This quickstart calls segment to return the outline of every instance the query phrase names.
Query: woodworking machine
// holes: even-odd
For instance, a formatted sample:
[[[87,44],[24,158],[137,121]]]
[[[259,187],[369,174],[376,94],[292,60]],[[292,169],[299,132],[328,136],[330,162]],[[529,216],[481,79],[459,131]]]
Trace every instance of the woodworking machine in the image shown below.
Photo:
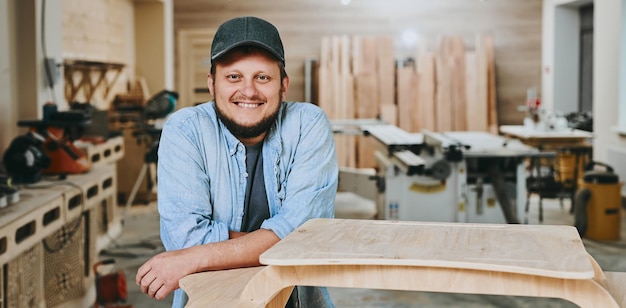
[[[376,203],[379,219],[449,222],[490,223],[520,223],[524,217],[526,198],[526,174],[525,159],[537,155],[541,155],[537,149],[525,145],[518,141],[483,132],[449,132],[439,133],[428,131],[417,133],[409,133],[393,125],[381,124],[364,124],[358,126],[363,134],[374,139],[377,174],[376,178],[378,191]],[[335,126],[335,133],[342,133],[340,126]]]

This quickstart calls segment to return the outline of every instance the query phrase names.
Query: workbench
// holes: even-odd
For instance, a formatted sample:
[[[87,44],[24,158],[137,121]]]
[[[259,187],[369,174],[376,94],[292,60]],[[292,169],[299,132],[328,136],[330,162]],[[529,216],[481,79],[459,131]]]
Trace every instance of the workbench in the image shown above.
[[[577,181],[582,177],[585,164],[591,161],[593,148],[590,140],[594,137],[593,133],[575,129],[571,129],[564,131],[537,131],[529,129],[519,125],[504,125],[500,127],[500,132],[507,137],[517,139],[526,144],[535,147],[541,151],[551,151],[555,152],[556,159],[552,163],[556,173],[557,180],[564,184],[565,188],[576,191]],[[542,164],[533,159],[531,171],[536,171]]]
[[[95,300],[95,278],[91,268],[98,258],[98,252],[105,248],[111,240],[121,234],[121,218],[117,211],[117,184],[116,161],[124,155],[121,137],[114,137],[105,142],[82,149],[93,167],[86,173],[69,175],[64,180],[47,176],[43,180],[33,184],[20,186],[19,192],[20,200],[16,203],[0,209],[0,266],[0,285],[5,285],[0,290],[0,301],[4,307],[53,307],[61,305],[68,307],[89,307]]]
[[[540,131],[529,129],[521,125],[502,125],[500,128],[500,133],[508,137],[518,139],[528,145],[543,149],[551,149],[552,147],[575,146],[583,146],[590,139],[594,137],[593,133],[576,129],[571,129],[564,131]]]
[[[500,132],[507,137],[517,139],[526,144],[545,152],[551,152],[555,154],[553,159],[536,158],[529,160],[528,194],[536,192],[539,196],[539,221],[543,222],[542,199],[547,198],[558,198],[561,202],[565,196],[571,200],[570,213],[574,212],[574,198],[578,185],[578,181],[582,179],[585,165],[592,161],[593,153],[593,147],[590,141],[595,135],[590,132],[574,129],[569,129],[565,131],[536,131],[520,125],[500,125]],[[528,201],[525,208],[528,214]]]
[[[400,290],[561,298],[584,307],[626,307],[626,294],[624,287],[626,273],[604,273],[592,257],[587,253],[575,228],[570,226],[441,223],[344,219],[311,219],[260,256],[260,262],[263,266],[192,274],[181,279],[180,286],[189,296],[188,307],[283,307],[295,285]]]

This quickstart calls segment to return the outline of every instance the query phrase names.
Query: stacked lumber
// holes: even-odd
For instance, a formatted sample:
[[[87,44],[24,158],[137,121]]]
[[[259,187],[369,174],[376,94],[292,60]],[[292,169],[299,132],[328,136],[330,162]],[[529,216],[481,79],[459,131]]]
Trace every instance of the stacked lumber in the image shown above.
[[[395,122],[396,117],[395,90],[395,70],[392,40],[387,37],[334,36],[321,38],[321,54],[318,70],[318,104],[326,113],[330,120],[372,119],[381,117],[381,110],[385,110],[385,118],[391,122]],[[365,168],[375,166],[373,147],[370,140],[363,136],[356,136],[336,134],[335,138],[338,159],[340,166]]]
[[[322,48],[318,71],[319,81],[318,105],[324,110],[330,120],[354,119],[356,114],[355,111],[354,79],[351,68],[350,59],[350,40],[348,36],[335,36],[333,37],[324,37],[321,42]],[[356,140],[354,136],[350,136],[335,134],[335,140],[338,160],[340,166],[348,166],[352,167],[356,166],[356,155],[355,150]]]
[[[490,36],[476,35],[473,49],[467,47],[463,39],[457,36],[443,36],[439,38],[433,51],[418,49],[414,58],[399,61],[395,60],[392,38],[383,36],[331,36],[322,38],[322,47],[318,70],[318,104],[327,114],[330,120],[368,119],[379,118],[408,132],[433,131],[483,131],[498,132],[493,41]],[[335,138],[340,167],[375,168],[374,147],[368,137],[336,134]]]
[[[401,70],[412,70],[416,75],[402,78],[411,78],[417,80],[417,100],[409,99],[405,102],[401,101],[402,95],[398,94],[398,106],[401,114],[405,111],[420,113],[413,116],[413,123],[406,124],[400,123],[399,127],[411,132],[418,132],[424,129],[435,131],[487,131],[498,134],[498,126],[495,81],[495,66],[493,44],[492,37],[481,35],[476,35],[473,49],[468,48],[461,37],[440,37],[433,52],[419,51],[416,57],[417,61],[408,62],[411,69],[405,67]],[[413,110],[400,108],[405,105],[414,106]],[[397,80],[400,86],[404,81]],[[398,91],[402,90],[399,86]]]

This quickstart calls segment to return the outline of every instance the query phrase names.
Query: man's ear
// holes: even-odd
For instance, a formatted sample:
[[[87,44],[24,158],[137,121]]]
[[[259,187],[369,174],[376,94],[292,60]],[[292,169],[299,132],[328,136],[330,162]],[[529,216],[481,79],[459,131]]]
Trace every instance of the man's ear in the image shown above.
[[[209,92],[211,96],[214,96],[214,87],[213,78],[211,74],[209,73],[207,76],[207,84]]]
[[[289,82],[289,77],[284,77],[282,81],[282,86],[281,90],[283,99],[286,98],[287,91],[290,81]]]

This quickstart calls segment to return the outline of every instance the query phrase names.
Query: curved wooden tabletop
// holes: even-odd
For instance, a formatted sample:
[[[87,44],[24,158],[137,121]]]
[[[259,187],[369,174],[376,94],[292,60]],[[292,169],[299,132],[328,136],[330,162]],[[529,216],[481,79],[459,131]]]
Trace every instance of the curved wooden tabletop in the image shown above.
[[[455,268],[524,274],[565,279],[590,279],[594,277],[594,269],[576,229],[572,226],[495,224],[474,224],[401,221],[381,221],[346,219],[313,219],[304,224],[260,256],[261,264],[278,266],[347,264],[352,265],[398,265]]]

